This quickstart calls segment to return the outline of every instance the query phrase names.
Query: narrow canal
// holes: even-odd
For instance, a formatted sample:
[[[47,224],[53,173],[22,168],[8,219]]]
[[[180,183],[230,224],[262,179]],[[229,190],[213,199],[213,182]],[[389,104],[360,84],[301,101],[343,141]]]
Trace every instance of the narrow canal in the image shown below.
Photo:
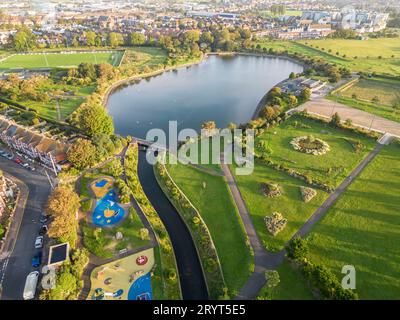
[[[146,155],[145,151],[139,151],[139,162],[138,167],[139,179],[146,195],[154,207],[164,224],[171,239],[176,258],[182,291],[183,299],[188,300],[207,299],[208,295],[206,285],[198,255],[190,233],[187,227],[178,213],[160,188],[155,177],[152,166],[146,160]]]

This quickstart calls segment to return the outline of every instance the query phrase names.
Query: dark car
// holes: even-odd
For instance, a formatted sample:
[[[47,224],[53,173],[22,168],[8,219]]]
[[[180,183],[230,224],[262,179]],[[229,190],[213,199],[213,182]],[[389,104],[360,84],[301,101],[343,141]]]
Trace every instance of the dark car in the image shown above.
[[[39,232],[40,235],[45,235],[47,233],[48,229],[47,225],[43,225],[41,228],[41,230]]]
[[[42,252],[38,252],[32,259],[32,267],[36,268],[40,266],[42,258]]]
[[[49,217],[48,215],[44,214],[42,214],[40,218],[40,222],[42,223],[46,223],[48,221]]]

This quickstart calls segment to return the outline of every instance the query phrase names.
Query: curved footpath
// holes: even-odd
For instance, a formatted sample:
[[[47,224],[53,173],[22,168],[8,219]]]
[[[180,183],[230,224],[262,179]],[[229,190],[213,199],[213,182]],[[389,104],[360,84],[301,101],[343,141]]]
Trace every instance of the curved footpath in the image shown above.
[[[252,299],[256,298],[262,288],[266,284],[265,273],[266,270],[277,269],[284,261],[286,253],[284,249],[277,253],[268,252],[262,245],[252,222],[251,217],[234,178],[228,166],[221,160],[221,166],[227,181],[234,200],[241,217],[254,252],[255,266],[253,273],[240,291],[236,299]],[[380,151],[384,144],[378,142],[376,146],[324,202],[305,223],[293,236],[292,239],[298,236],[303,237],[308,234],[316,223],[322,219],[335,202],[376,156]]]
[[[10,300],[21,300],[22,298],[26,276],[32,271],[31,264],[31,260],[35,254],[34,241],[40,230],[41,225],[39,221],[43,209],[46,203],[51,190],[49,183],[46,176],[38,171],[32,172],[27,170],[14,162],[0,157],[0,169],[15,177],[26,185],[27,189],[25,193],[23,186],[20,201],[25,201],[25,208],[19,207],[14,217],[17,219],[12,225],[13,233],[10,233],[11,238],[8,252],[5,257],[0,258],[0,283],[1,299]],[[44,253],[43,258],[47,258]]]

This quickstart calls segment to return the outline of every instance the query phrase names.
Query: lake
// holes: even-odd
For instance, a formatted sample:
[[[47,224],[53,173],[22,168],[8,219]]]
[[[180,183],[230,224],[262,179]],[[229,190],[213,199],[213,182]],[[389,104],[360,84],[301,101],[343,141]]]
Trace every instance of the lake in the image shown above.
[[[266,57],[244,56],[210,56],[200,64],[176,70],[165,72],[159,75],[144,79],[119,87],[110,95],[107,105],[109,114],[113,117],[116,134],[129,135],[145,139],[147,131],[153,128],[161,128],[168,134],[168,120],[176,120],[178,124],[178,130],[189,128],[199,131],[203,122],[212,120],[216,122],[218,128],[225,128],[231,121],[237,124],[249,122],[260,100],[274,85],[287,78],[291,72],[299,73],[303,71],[303,66],[286,59]]]

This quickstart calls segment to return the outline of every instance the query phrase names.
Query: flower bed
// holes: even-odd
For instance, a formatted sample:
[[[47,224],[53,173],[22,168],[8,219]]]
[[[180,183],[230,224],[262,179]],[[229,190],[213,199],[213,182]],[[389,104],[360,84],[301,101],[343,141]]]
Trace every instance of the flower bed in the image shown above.
[[[278,184],[266,183],[261,183],[261,190],[262,192],[265,196],[273,198],[278,197],[282,195],[282,193],[281,189]]]
[[[307,203],[313,199],[317,194],[317,191],[314,189],[309,187],[305,187],[301,186],[300,189],[301,195],[304,202]]]
[[[270,216],[266,216],[264,219],[268,232],[269,232],[274,236],[275,236],[281,231],[284,229],[287,223],[287,219],[285,219],[281,213],[275,212]]]
[[[294,149],[301,152],[314,155],[322,155],[330,151],[330,148],[328,144],[324,141],[320,139],[316,138],[312,136],[300,136],[302,137],[297,137],[295,138],[290,142]]]

